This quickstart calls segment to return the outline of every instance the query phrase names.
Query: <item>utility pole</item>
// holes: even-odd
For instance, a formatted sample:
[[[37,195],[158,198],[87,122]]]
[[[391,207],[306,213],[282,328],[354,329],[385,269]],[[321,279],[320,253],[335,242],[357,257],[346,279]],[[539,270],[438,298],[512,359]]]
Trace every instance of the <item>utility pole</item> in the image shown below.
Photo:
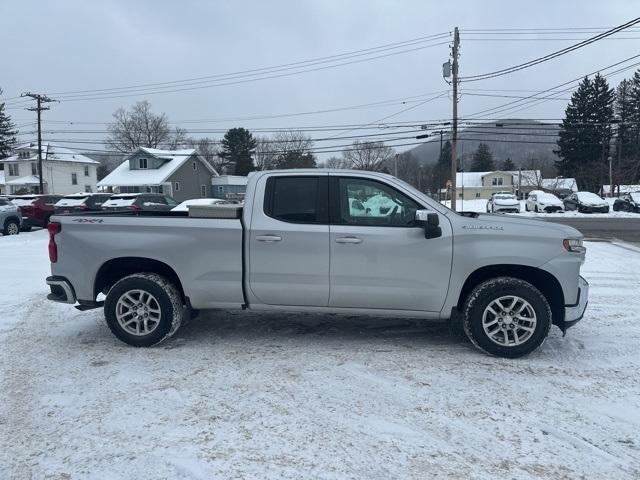
[[[50,103],[56,101],[43,94],[34,94],[30,92],[21,93],[21,97],[29,97],[36,100],[36,107],[27,108],[28,111],[37,111],[38,145],[38,166],[39,188],[39,193],[44,195],[43,177],[42,154],[41,122],[41,112],[44,110],[48,110],[51,108],[41,105],[44,103]]]
[[[451,209],[455,211],[456,209],[456,172],[457,174],[456,161],[457,133],[458,125],[458,114],[457,110],[458,104],[458,69],[459,46],[460,40],[458,27],[455,27],[454,32],[454,40],[452,50],[452,59],[453,105],[452,131],[451,152],[451,183],[452,192],[451,201]]]
[[[397,179],[398,175],[398,153],[396,153],[394,157],[394,175]]]

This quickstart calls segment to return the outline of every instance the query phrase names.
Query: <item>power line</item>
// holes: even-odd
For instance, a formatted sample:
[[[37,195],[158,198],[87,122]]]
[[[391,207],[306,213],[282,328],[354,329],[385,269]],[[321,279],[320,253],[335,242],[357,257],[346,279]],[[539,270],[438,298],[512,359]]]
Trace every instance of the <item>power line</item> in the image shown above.
[[[460,78],[461,82],[479,81],[509,74],[550,60],[566,54],[619,32],[636,24],[640,23],[640,17],[613,28],[607,31],[573,45],[527,62],[510,67],[483,74],[469,76]]]

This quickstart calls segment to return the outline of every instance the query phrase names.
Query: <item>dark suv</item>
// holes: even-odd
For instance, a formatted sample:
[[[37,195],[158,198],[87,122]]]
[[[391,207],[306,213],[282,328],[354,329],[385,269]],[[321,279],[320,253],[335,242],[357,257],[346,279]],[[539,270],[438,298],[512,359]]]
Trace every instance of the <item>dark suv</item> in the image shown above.
[[[14,204],[18,206],[21,212],[23,220],[21,229],[24,231],[29,231],[34,227],[38,227],[45,228],[49,222],[49,218],[54,214],[54,204],[62,198],[62,195],[48,195],[26,195],[11,197]]]
[[[65,196],[58,201],[55,205],[55,213],[59,214],[77,212],[81,212],[98,211],[102,210],[102,204],[110,198],[112,194],[106,193],[79,193]]]
[[[162,194],[150,193],[128,193],[124,194],[115,194],[102,204],[102,209],[108,211],[168,211],[178,205],[177,201],[171,197]]]

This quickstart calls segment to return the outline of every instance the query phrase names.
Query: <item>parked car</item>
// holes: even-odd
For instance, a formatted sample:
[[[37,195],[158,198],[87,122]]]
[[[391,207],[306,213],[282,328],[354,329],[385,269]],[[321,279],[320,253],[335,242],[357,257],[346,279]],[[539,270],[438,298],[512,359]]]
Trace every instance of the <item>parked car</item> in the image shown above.
[[[146,193],[130,193],[126,194],[115,194],[102,204],[102,209],[108,211],[125,211],[129,210],[138,211],[168,211],[177,206],[178,202],[171,197],[162,194]]]
[[[104,202],[110,198],[112,194],[104,193],[79,193],[68,195],[60,199],[55,205],[55,214],[87,211],[100,211]]]
[[[623,211],[640,213],[640,192],[632,192],[623,194],[618,198],[615,199],[613,206],[613,211]]]
[[[559,212],[564,212],[564,203],[557,197],[553,194],[538,190],[530,192],[525,203],[525,210],[529,211],[550,213]]]
[[[185,200],[175,207],[170,210],[173,211],[177,211],[188,212],[190,206],[205,206],[218,205],[239,204],[235,201],[230,201],[222,199],[210,198],[198,198],[194,199]]]
[[[488,200],[486,208],[488,213],[520,213],[520,203],[515,195],[509,192],[497,192],[492,194],[491,198]]]
[[[47,280],[52,301],[79,305],[80,310],[103,307],[108,326],[119,340],[138,347],[155,345],[173,335],[185,319],[204,309],[223,309],[315,312],[408,317],[436,320],[447,319],[464,330],[475,346],[491,354],[512,358],[524,355],[541,346],[553,323],[564,331],[582,318],[588,300],[588,283],[578,274],[585,255],[581,233],[569,226],[529,219],[473,213],[457,214],[403,181],[378,172],[311,169],[254,172],[248,178],[245,207],[208,212],[205,207],[180,217],[171,212],[128,212],[57,215],[49,226],[49,251],[52,275]],[[382,194],[395,204],[389,211],[364,213],[352,205],[355,191],[365,204],[367,199]]]
[[[0,228],[3,235],[15,235],[19,234],[22,221],[21,213],[19,207],[7,198],[5,197],[0,197]]]
[[[564,204],[565,210],[576,210],[582,213],[609,213],[609,204],[599,196],[591,192],[582,191],[574,193],[566,197],[563,202]]]
[[[50,218],[54,213],[54,204],[63,197],[59,195],[23,195],[14,197],[12,202],[19,207],[22,215],[23,221],[21,229],[24,231],[29,231],[34,227],[38,227],[45,228],[49,222]]]

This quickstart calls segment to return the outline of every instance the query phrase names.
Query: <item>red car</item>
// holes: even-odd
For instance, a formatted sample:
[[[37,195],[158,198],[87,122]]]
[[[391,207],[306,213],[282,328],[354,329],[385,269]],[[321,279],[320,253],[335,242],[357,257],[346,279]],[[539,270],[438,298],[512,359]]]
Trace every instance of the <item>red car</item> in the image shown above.
[[[45,228],[49,222],[49,219],[54,212],[54,204],[62,198],[62,196],[56,195],[24,195],[20,196],[12,197],[12,202],[19,207],[23,218],[23,223],[21,229],[24,231],[29,231],[34,227],[40,227]]]

